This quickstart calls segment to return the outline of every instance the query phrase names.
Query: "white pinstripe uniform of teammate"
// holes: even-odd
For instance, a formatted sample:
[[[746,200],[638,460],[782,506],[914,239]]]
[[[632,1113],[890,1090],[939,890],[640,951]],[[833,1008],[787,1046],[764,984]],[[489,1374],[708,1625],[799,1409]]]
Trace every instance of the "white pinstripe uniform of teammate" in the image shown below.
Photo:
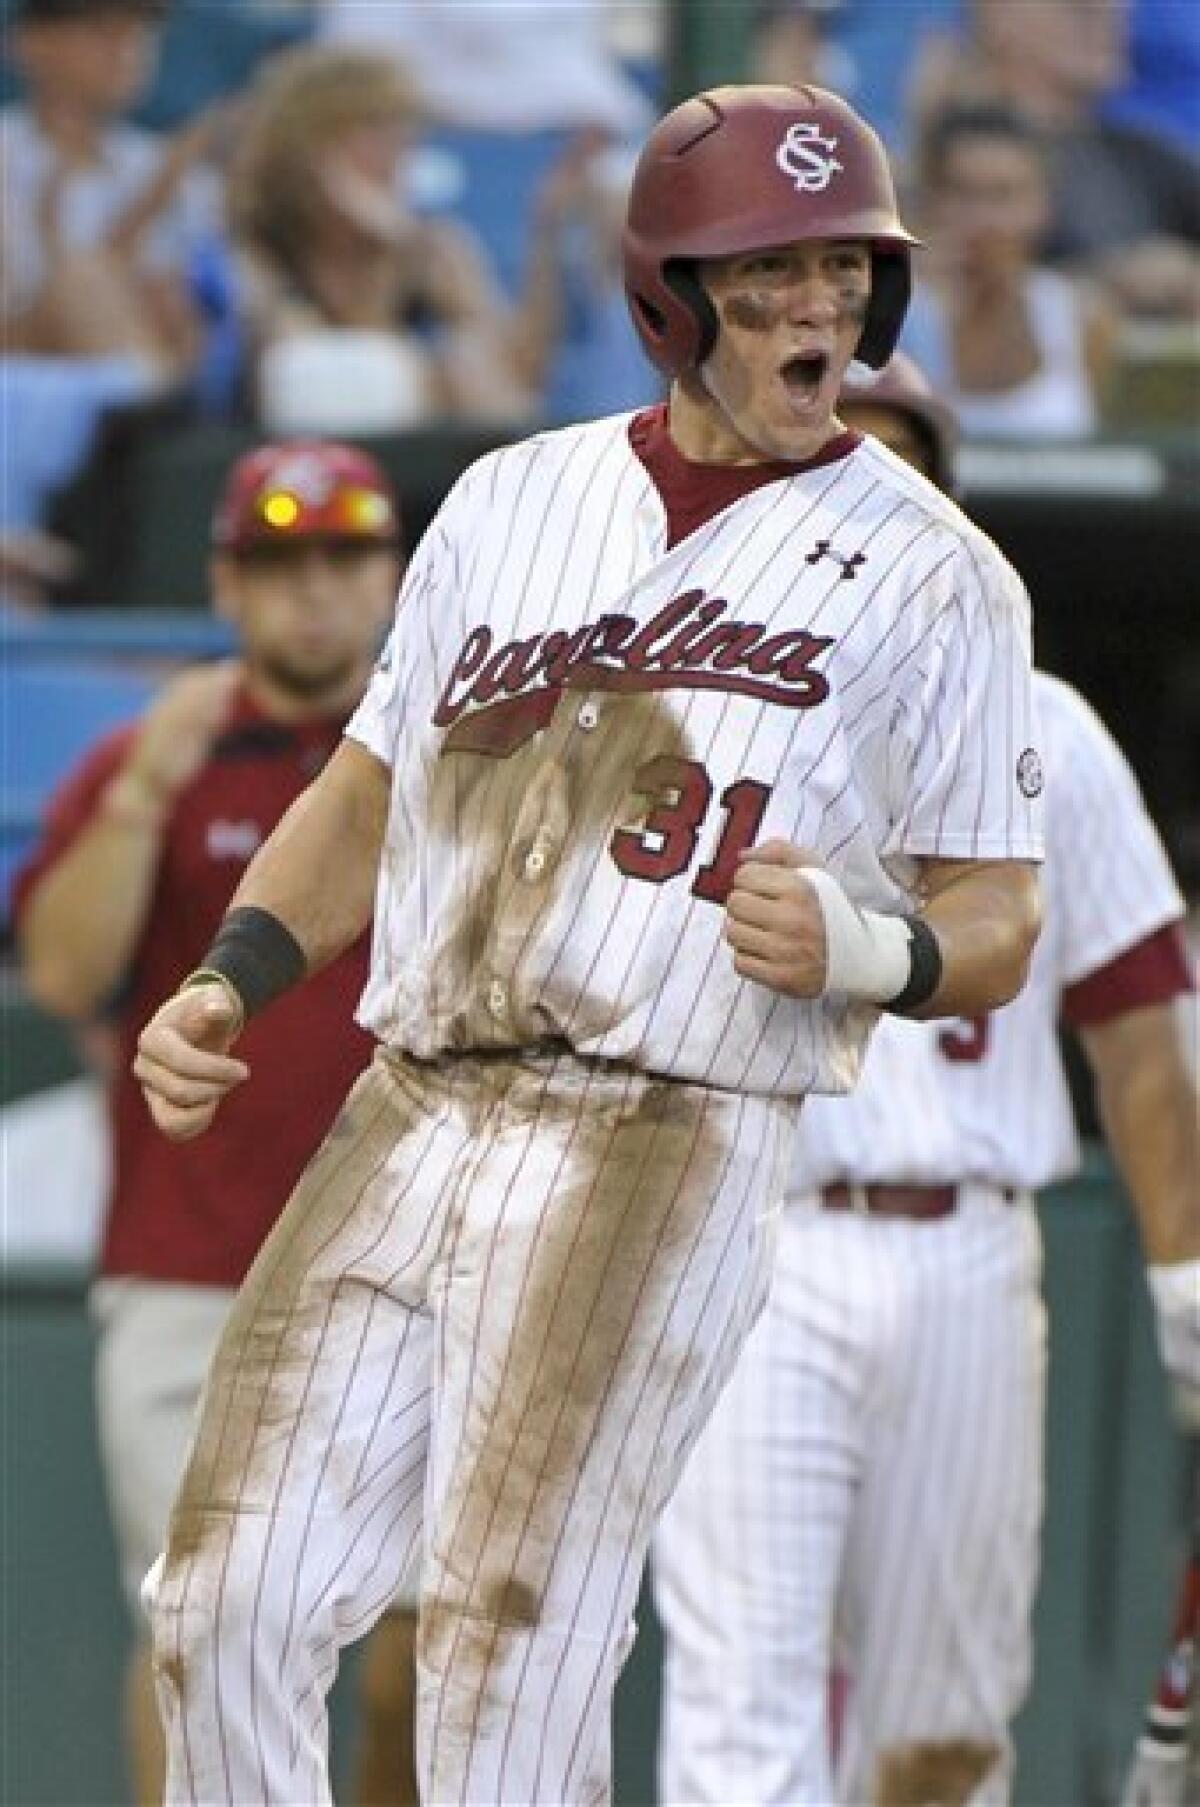
[[[138,1069],[157,1120],[170,1134],[197,1134],[243,1069],[227,1052],[244,1014],[320,962],[376,901],[373,967],[360,1012],[382,1051],[295,1194],[240,1298],[216,1363],[165,1556],[148,1580],[174,1802],[327,1800],[324,1699],[340,1650],[382,1612],[424,1527],[417,1734],[423,1800],[432,1803],[594,1803],[608,1798],[610,1700],[653,1523],[762,1296],[799,1096],[850,1083],[879,1004],[1005,999],[1021,984],[1037,923],[1038,807],[1020,791],[1019,753],[1032,742],[1025,593],[990,543],[896,459],[842,431],[832,412],[850,353],[883,362],[905,309],[908,250],[879,140],[836,96],[783,88],[722,90],[679,107],[653,133],[634,177],[626,251],[635,315],[652,356],[677,376],[668,407],[548,434],[488,457],[461,478],[415,553],[389,648],[345,745],[252,866],[202,973],[143,1032]]]
[[[1194,1069],[1186,1057],[1196,1020],[1178,1002],[1194,983],[1180,929],[1183,903],[1126,761],[1090,707],[1069,687],[1038,672],[1033,680],[1049,770],[1044,925],[1027,987],[995,1015],[927,1025],[884,1019],[851,1098],[812,1100],[802,1116],[771,1296],[654,1538],[654,1583],[667,1641],[660,1798],[665,1802],[804,1806],[1005,1803],[1011,1787],[1010,1725],[1027,1688],[1042,1501],[1045,1332],[1033,1191],[1078,1169],[1079,1147],[1056,1034],[1060,1012],[1094,1034],[1120,1021],[1137,1040],[1092,1058],[1110,1079],[1109,1133],[1129,1172],[1153,1270],[1163,1356],[1175,1382],[1200,1402],[1200,1173]],[[877,387],[850,391],[917,431],[939,430],[936,406],[915,369],[898,357]],[[830,1762],[829,1678],[840,1665],[850,1677],[836,1766]]]

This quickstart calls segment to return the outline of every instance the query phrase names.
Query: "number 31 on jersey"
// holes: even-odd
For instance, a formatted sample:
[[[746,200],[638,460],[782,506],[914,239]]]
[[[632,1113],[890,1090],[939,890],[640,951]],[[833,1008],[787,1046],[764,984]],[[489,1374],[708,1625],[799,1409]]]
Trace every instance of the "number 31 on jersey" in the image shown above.
[[[610,842],[610,851],[618,868],[627,876],[658,884],[678,876],[690,866],[713,799],[713,785],[703,764],[665,753],[646,761],[634,775],[633,790],[649,804],[641,829],[617,829]],[[690,890],[700,899],[723,905],[730,889],[740,854],[754,842],[770,798],[770,788],[752,779],[739,779],[720,794],[719,805],[725,816],[713,858],[699,868]]]

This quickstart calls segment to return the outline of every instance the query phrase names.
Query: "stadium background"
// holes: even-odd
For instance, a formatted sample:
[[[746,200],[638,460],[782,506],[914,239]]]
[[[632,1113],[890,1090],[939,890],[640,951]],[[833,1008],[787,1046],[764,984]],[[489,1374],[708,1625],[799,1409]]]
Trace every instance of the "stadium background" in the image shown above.
[[[1103,1154],[1093,1149],[1085,1177],[1043,1201],[1052,1338],[1048,1510],[1034,1692],[1021,1724],[1018,1799],[1023,1807],[1080,1807],[1112,1801],[1162,1643],[1183,1538],[1185,1453],[1169,1427],[1134,1238]],[[970,446],[963,463],[967,504],[1020,567],[1035,598],[1040,663],[1074,681],[1098,706],[1130,755],[1191,897],[1200,892],[1200,636],[1195,611],[1197,419],[1194,365],[1157,432],[1132,434],[1115,421],[1090,445]],[[11,1807],[123,1800],[117,1693],[126,1632],[95,1455],[84,1261],[26,1254],[5,1237],[0,1357],[3,1607],[0,1798]],[[97,459],[57,504],[56,523],[83,547],[90,588],[53,613],[5,619],[0,765],[0,867],[5,881],[33,831],[47,784],[102,725],[131,709],[169,661],[218,647],[222,635],[201,613],[206,522],[221,473],[250,433],[168,416],[153,424],[115,422]],[[525,202],[562,142],[553,130],[494,138],[462,129],[439,140],[461,162],[463,207],[510,282],[520,265]],[[665,39],[657,76],[666,97],[742,72],[750,6],[677,2],[664,13]],[[370,442],[396,476],[414,538],[459,469],[499,435],[462,424]],[[67,1037],[29,1006],[11,961],[0,978],[4,1065],[0,1104],[28,1099],[71,1076],[75,1061]],[[651,1802],[658,1646],[650,1614],[621,1689],[618,1724],[618,1801]],[[180,114],[214,47],[200,8],[183,6],[149,118],[165,125]],[[234,20],[220,81],[238,82],[263,50],[297,35],[299,8],[230,7]],[[345,1687],[337,1710],[342,1771],[353,1730]]]

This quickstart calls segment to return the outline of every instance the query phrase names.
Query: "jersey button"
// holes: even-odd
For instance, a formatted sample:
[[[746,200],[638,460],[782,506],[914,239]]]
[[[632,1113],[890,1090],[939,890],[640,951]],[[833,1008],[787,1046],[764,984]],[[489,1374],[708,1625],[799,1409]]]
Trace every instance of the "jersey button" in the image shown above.
[[[552,832],[543,825],[535,834],[529,851],[523,863],[523,875],[531,882],[536,882],[551,863],[555,850],[555,840]]]
[[[596,703],[589,700],[582,705],[577,716],[577,723],[581,729],[590,730],[596,727],[599,719],[599,709]]]
[[[489,985],[487,995],[487,1005],[490,1012],[493,1016],[500,1017],[505,1013],[508,1003],[508,989],[500,979],[493,979]]]

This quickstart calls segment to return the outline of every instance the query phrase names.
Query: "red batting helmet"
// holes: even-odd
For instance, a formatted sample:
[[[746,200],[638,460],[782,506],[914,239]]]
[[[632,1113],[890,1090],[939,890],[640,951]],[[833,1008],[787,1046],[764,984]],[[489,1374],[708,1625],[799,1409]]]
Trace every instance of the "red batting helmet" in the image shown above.
[[[952,411],[939,400],[924,374],[912,359],[902,352],[895,352],[880,371],[871,374],[851,368],[843,382],[840,403],[852,405],[856,402],[890,409],[902,415],[916,426],[928,453],[928,476],[944,493],[956,494],[955,460],[958,442],[958,423]]]
[[[871,294],[857,357],[875,368],[886,362],[899,333],[910,294],[909,247],[917,242],[901,223],[886,153],[875,131],[839,96],[814,86],[745,85],[716,88],[682,103],[657,124],[642,151],[633,178],[623,244],[625,287],[635,325],[651,361],[671,377],[704,362],[718,332],[715,311],[694,273],[694,261],[815,239],[868,240],[872,255]]]
[[[213,520],[212,543],[216,549],[236,554],[307,541],[360,542],[394,548],[402,536],[392,484],[376,460],[360,450],[334,442],[299,440],[263,446],[242,456],[231,469]]]

